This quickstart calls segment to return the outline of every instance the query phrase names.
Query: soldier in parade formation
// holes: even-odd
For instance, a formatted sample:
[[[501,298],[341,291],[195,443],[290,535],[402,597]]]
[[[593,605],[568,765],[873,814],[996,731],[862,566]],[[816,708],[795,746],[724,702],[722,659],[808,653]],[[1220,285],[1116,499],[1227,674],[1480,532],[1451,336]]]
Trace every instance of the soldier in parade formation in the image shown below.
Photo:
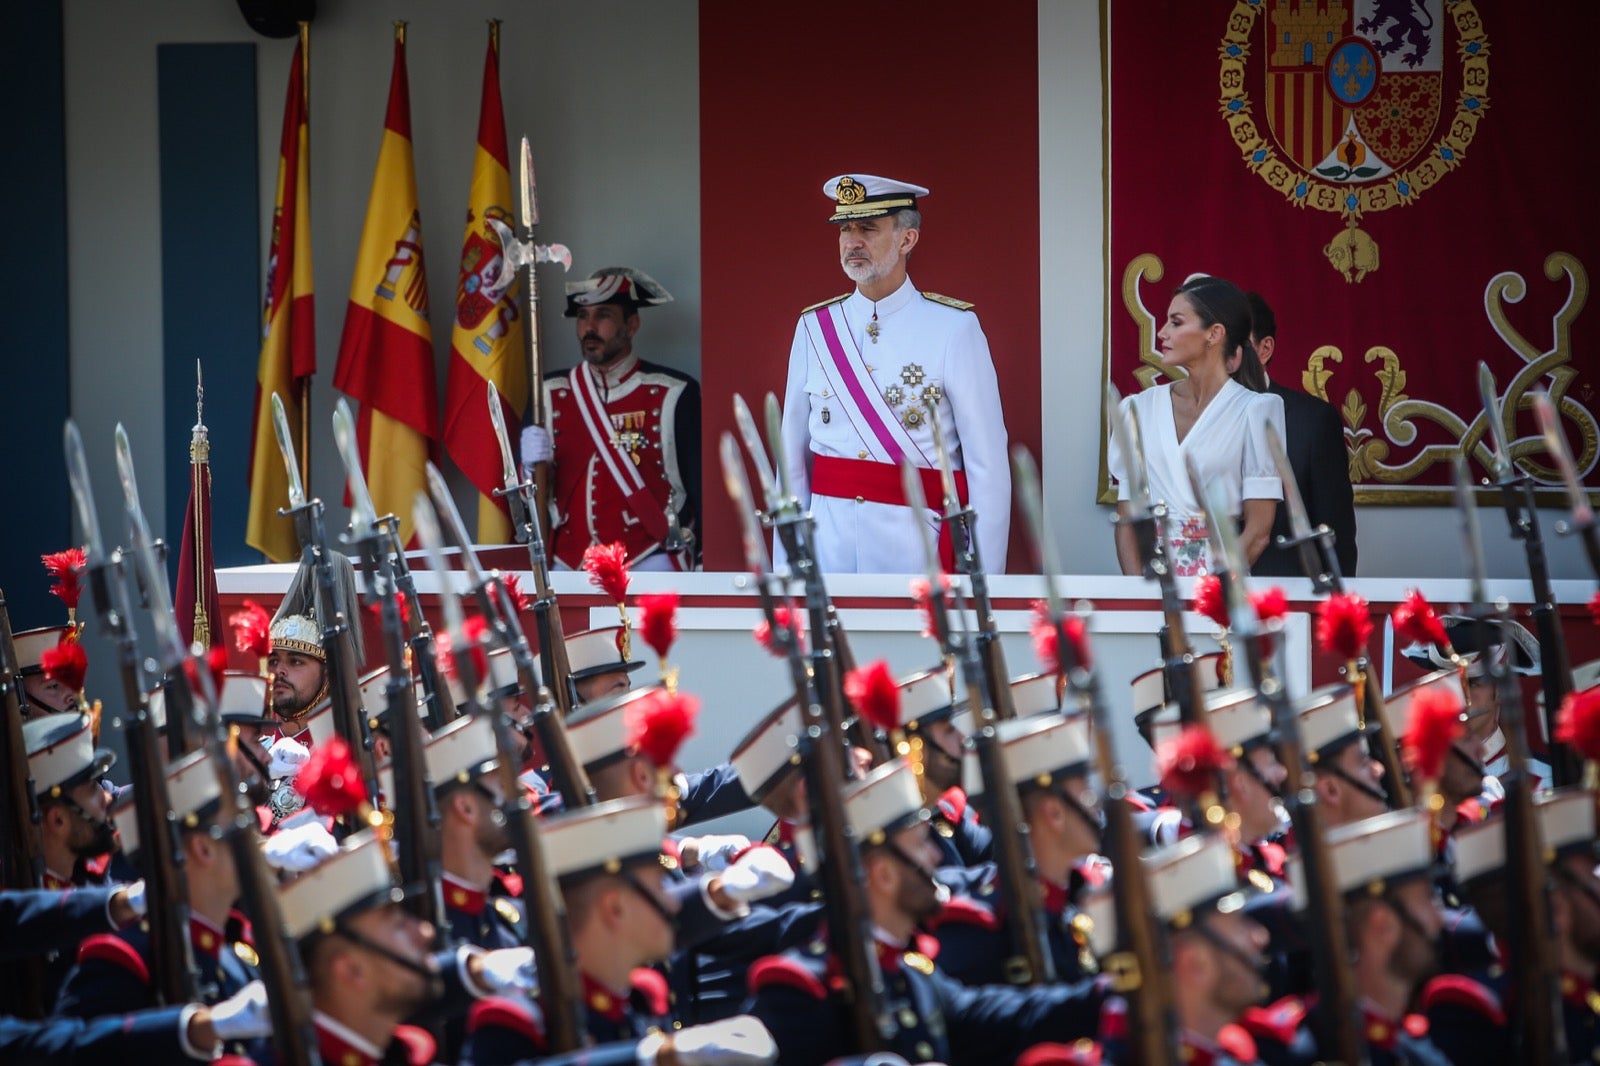
[[[0,1062],[227,1061],[293,1065],[642,1063],[663,1066],[856,1063],[1406,1064],[1600,1061],[1600,914],[1595,793],[1559,767],[1600,758],[1600,690],[1567,695],[1548,765],[1530,758],[1514,668],[1566,658],[1527,644],[1484,600],[1478,559],[1471,615],[1447,628],[1419,597],[1395,627],[1421,635],[1433,674],[1385,699],[1361,648],[1339,645],[1346,682],[1292,695],[1272,670],[1277,628],[1245,594],[1244,550],[1226,513],[1209,546],[1230,645],[1222,666],[1192,653],[1138,450],[1122,445],[1131,485],[1118,519],[1162,593],[1161,668],[1135,680],[1132,704],[1161,776],[1145,793],[1128,784],[1083,619],[1046,594],[1034,626],[1044,672],[1014,677],[1000,650],[978,545],[1005,533],[1010,478],[981,447],[983,398],[949,395],[962,382],[993,386],[983,335],[967,311],[909,289],[904,260],[918,239],[917,186],[862,176],[828,183],[855,295],[801,324],[790,375],[793,410],[756,469],[810,472],[786,488],[765,477],[755,498],[731,434],[722,455],[762,613],[762,641],[788,665],[793,688],[708,770],[678,763],[695,711],[663,651],[659,683],[635,684],[634,624],[565,635],[548,585],[550,560],[538,526],[535,485],[510,464],[506,486],[528,538],[536,640],[499,573],[481,568],[441,480],[418,503],[418,534],[431,566],[456,547],[469,593],[442,592],[436,634],[408,581],[411,562],[351,471],[350,559],[331,549],[319,500],[294,506],[306,554],[276,617],[243,621],[262,671],[223,671],[176,640],[169,601],[153,594],[148,613],[162,648],[146,654],[127,616],[128,563],[93,531],[72,573],[92,579],[101,630],[119,646],[125,763],[98,745],[99,712],[83,698],[81,626],[13,634],[0,608],[0,889]],[[904,494],[851,517],[834,488],[886,464],[842,455],[859,427],[815,345],[833,349],[852,330],[850,357],[934,330],[955,338],[914,408],[933,478],[909,472]],[[926,564],[928,583],[916,591],[943,663],[896,680],[884,662],[857,666],[824,584],[831,559],[860,559],[899,520],[892,548]],[[670,299],[644,274],[614,269],[569,293],[587,360],[567,383],[605,404],[635,389],[674,389],[629,354],[639,308]],[[558,538],[579,535],[596,468],[567,454],[585,400],[556,444]],[[1340,591],[1334,537],[1323,527],[1281,547],[1316,569],[1327,612],[1366,610]],[[696,832],[700,823],[760,806],[774,821],[765,839]],[[940,419],[981,413],[955,427],[974,485],[961,491]],[[1020,465],[1015,486],[1045,558],[1034,477]],[[667,471],[670,502],[693,528],[700,501]],[[923,525],[921,484],[939,484],[941,538]],[[377,606],[383,652],[368,663],[359,620]],[[142,513],[130,502],[133,567],[148,565]],[[671,552],[652,531],[640,554],[664,564]],[[768,564],[763,533],[781,547],[786,570]]]

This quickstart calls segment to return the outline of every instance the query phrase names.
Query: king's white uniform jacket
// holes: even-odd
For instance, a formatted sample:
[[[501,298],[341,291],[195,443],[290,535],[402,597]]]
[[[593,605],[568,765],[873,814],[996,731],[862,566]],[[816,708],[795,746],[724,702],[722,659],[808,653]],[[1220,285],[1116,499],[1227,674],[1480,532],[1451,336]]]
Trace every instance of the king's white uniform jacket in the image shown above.
[[[1007,438],[995,370],[985,335],[969,305],[919,292],[908,278],[898,290],[875,305],[858,291],[831,303],[839,311],[870,373],[860,384],[877,390],[917,450],[908,456],[916,466],[938,468],[937,454],[924,396],[937,396],[940,421],[953,468],[966,471],[971,502],[977,514],[977,543],[986,572],[1004,572],[1012,500]],[[790,356],[782,422],[785,457],[796,495],[815,517],[819,561],[824,572],[919,573],[925,569],[923,546],[906,507],[849,498],[812,495],[810,476],[814,454],[863,461],[882,453],[838,393],[830,353],[815,344],[806,323],[810,309],[797,324]],[[775,564],[781,571],[786,566],[782,545],[775,545]],[[937,534],[936,511],[923,516]],[[876,344],[867,331],[876,311]]]

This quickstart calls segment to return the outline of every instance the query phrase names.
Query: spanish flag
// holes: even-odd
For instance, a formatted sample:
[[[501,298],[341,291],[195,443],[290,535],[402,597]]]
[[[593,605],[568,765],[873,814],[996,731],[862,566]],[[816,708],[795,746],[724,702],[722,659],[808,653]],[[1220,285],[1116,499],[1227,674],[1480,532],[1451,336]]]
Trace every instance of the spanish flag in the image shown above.
[[[284,115],[264,302],[263,327],[251,452],[251,493],[245,541],[275,562],[293,561],[301,554],[292,520],[276,513],[288,503],[288,475],[275,436],[269,398],[276,391],[282,400],[292,428],[300,429],[302,417],[302,389],[316,371],[308,174],[309,169],[307,85],[309,65],[305,33],[294,53]]]
[[[503,485],[502,461],[487,412],[485,382],[493,382],[499,391],[507,430],[513,442],[517,441],[519,414],[527,402],[528,376],[524,355],[524,325],[518,303],[519,281],[499,290],[491,285],[501,273],[502,255],[498,236],[488,223],[491,218],[515,229],[506,129],[500,91],[498,60],[498,21],[492,21],[486,58],[472,184],[459,272],[446,399],[444,446],[454,461],[480,493],[476,542],[487,544],[510,543],[512,532],[506,503],[491,493]]]
[[[360,404],[356,433],[376,513],[398,516],[402,543],[410,543],[415,494],[426,489],[425,466],[440,435],[421,223],[414,172],[403,22],[397,24],[387,115],[341,339],[334,385]]]

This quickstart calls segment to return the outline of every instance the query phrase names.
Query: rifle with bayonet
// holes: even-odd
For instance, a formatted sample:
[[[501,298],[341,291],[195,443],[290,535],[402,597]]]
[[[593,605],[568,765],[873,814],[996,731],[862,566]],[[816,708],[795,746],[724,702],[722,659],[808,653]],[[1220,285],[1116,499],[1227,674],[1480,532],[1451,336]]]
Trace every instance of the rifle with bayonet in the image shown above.
[[[1014,719],[1017,714],[1010,686],[1010,677],[988,588],[986,572],[979,551],[976,535],[976,513],[970,504],[960,501],[951,460],[942,431],[938,402],[926,401],[937,458],[943,497],[941,502],[944,526],[950,529],[956,570],[968,576],[977,629],[972,640],[982,671],[986,702],[999,721]],[[930,571],[930,595],[938,595],[937,571]]]
[[[1336,552],[1335,535],[1324,523],[1312,529],[1292,467],[1275,425],[1269,422],[1266,427],[1267,447],[1283,487],[1283,503],[1288,515],[1290,537],[1278,537],[1277,544],[1280,548],[1294,547],[1299,554],[1305,573],[1319,594],[1344,592],[1342,573]],[[1355,690],[1358,713],[1363,725],[1370,723],[1377,725],[1376,741],[1377,757],[1383,767],[1383,788],[1396,810],[1413,806],[1413,794],[1399,751],[1399,747],[1370,658],[1363,653],[1346,666],[1347,680]]]
[[[538,506],[534,482],[522,479],[512,453],[498,390],[492,381],[486,386],[489,412],[502,460],[503,488],[495,490],[495,495],[507,500],[519,540],[527,543],[535,591],[532,606],[540,652],[541,681],[553,695],[562,719],[566,720],[577,700],[565,643],[564,629],[556,596],[551,586],[549,564],[540,522],[532,518]]]
[[[1179,594],[1167,550],[1165,531],[1167,511],[1165,503],[1151,500],[1137,409],[1131,405],[1124,406],[1114,385],[1106,383],[1104,404],[1109,427],[1123,440],[1129,488],[1129,514],[1112,519],[1131,529],[1145,578],[1156,581],[1160,590],[1163,619],[1159,634],[1166,691],[1178,707],[1180,720],[1185,725],[1205,725],[1203,706],[1204,688],[1184,619],[1185,603]]]
[[[1567,494],[1570,508],[1569,519],[1557,522],[1557,532],[1562,535],[1578,535],[1581,539],[1593,572],[1600,581],[1600,529],[1587,493],[1579,479],[1575,462],[1554,406],[1543,390],[1533,393],[1534,405],[1548,451],[1556,466]]]
[[[513,282],[507,275],[512,274],[523,283],[517,302],[523,316],[530,391],[530,424],[543,427],[545,420],[537,264],[560,262],[565,270],[570,270],[572,259],[570,250],[562,244],[539,245],[534,241],[534,230],[540,220],[534,167],[529,139],[525,135],[521,140],[519,185],[520,237],[499,219],[491,218],[486,220],[501,242],[503,270],[492,286],[501,291]],[[546,460],[533,465],[532,517],[542,530],[549,521],[550,462]]]
[[[465,634],[461,606],[454,592],[447,587],[440,590],[440,602],[452,644],[455,669],[475,713],[489,716],[495,737],[501,812],[515,859],[515,869],[522,882],[522,896],[528,919],[521,929],[524,944],[533,949],[538,968],[538,998],[546,1029],[549,1052],[571,1051],[583,1046],[586,1029],[583,996],[563,898],[548,866],[533,808],[519,777],[520,754],[513,735],[510,707],[516,696],[497,695],[491,704],[479,695],[482,679],[475,676],[473,651]],[[419,492],[414,505],[415,529],[436,575],[449,574],[442,557],[443,539],[435,513],[427,497]]]
[[[1001,716],[985,696],[997,680],[986,672],[975,637],[967,632],[958,586],[952,586],[955,611],[948,611],[940,581],[940,560],[922,512],[926,509],[920,474],[908,461],[902,461],[901,474],[907,503],[922,544],[930,588],[930,614],[945,657],[960,664],[965,685],[967,706],[974,723],[972,740],[984,782],[981,806],[987,823],[993,830],[998,880],[1008,906],[1006,920],[1010,951],[1001,968],[1009,984],[1020,986],[1049,983],[1056,979],[1043,908],[1043,897],[1017,789],[1008,768],[1004,746],[996,730]],[[1009,680],[1000,657],[998,684],[1009,698]],[[950,485],[947,481],[946,508],[951,506]],[[961,632],[951,629],[952,612]],[[976,566],[975,547],[968,558]],[[998,639],[992,642],[998,656]],[[981,617],[985,608],[975,607]],[[937,420],[933,431],[938,439]]]
[[[734,406],[737,425],[760,477],[767,500],[765,519],[788,554],[791,576],[801,581],[804,591],[810,637],[808,652],[824,712],[829,719],[831,734],[842,747],[853,744],[871,752],[875,766],[891,757],[888,748],[867,722],[848,714],[842,687],[843,676],[856,665],[841,622],[827,591],[824,577],[816,561],[814,524],[809,514],[803,511],[794,493],[782,449],[782,411],[775,395],[768,393],[764,404],[768,444],[764,444],[743,398],[736,395]],[[854,761],[847,753],[843,764],[847,780],[857,776]]]
[[[1490,432],[1490,469],[1499,488],[1512,539],[1523,543],[1534,600],[1532,613],[1540,649],[1540,674],[1545,703],[1545,731],[1550,740],[1547,754],[1555,787],[1577,784],[1582,776],[1582,762],[1567,746],[1556,741],[1555,720],[1572,684],[1571,666],[1551,579],[1534,498],[1533,478],[1516,471],[1505,416],[1500,406],[1495,379],[1486,363],[1479,362],[1479,387]]]
[[[567,810],[596,804],[596,795],[585,768],[573,751],[550,692],[535,676],[532,653],[513,602],[498,571],[483,573],[463,522],[441,473],[431,462],[427,465],[428,493],[441,520],[445,537],[459,549],[461,561],[485,622],[489,624],[498,645],[508,650],[518,676],[519,686],[533,704],[530,722],[550,768],[552,789],[560,793]]]
[[[30,771],[22,725],[28,707],[4,595],[0,592],[0,712],[5,718],[0,724],[0,772],[7,774],[0,802],[0,889],[32,889],[42,887],[44,870],[37,791]],[[43,1017],[44,964],[41,958],[30,958],[0,969],[0,995],[5,1003],[15,1004],[15,1016],[32,1019]]]
[[[1506,623],[1503,612],[1488,602],[1480,529],[1465,456],[1458,454],[1453,462],[1456,502],[1461,520],[1471,591],[1470,613],[1476,622],[1480,659],[1497,691],[1509,769],[1499,777],[1505,793],[1504,810],[1509,934],[1504,947],[1509,957],[1508,1027],[1517,1061],[1542,1066],[1568,1062],[1559,981],[1559,954],[1550,907],[1548,873],[1533,796],[1534,784],[1528,769],[1528,753],[1520,691],[1511,672],[1509,640],[1502,629],[1499,640],[1507,645],[1504,656],[1491,655],[1491,627]]]
[[[1287,774],[1281,799],[1292,824],[1301,857],[1318,1003],[1310,1018],[1319,1051],[1327,1058],[1353,1066],[1367,1062],[1353,973],[1350,963],[1343,899],[1326,842],[1326,823],[1317,800],[1313,773],[1303,751],[1298,716],[1280,679],[1274,674],[1262,645],[1263,637],[1258,614],[1238,581],[1224,585],[1231,631],[1246,660],[1249,682],[1271,714],[1274,753]],[[1227,504],[1220,491],[1205,494],[1191,462],[1188,469],[1205,508],[1214,555],[1236,574],[1243,574],[1243,555]]]
[[[1114,728],[1091,662],[1080,658],[1065,626],[1067,613],[1056,586],[1058,567],[1054,545],[1045,522],[1036,466],[1026,448],[1013,448],[1013,482],[1028,527],[1035,562],[1043,576],[1047,616],[1056,633],[1060,673],[1067,681],[1071,698],[1063,703],[1062,713],[1067,715],[1069,704],[1088,714],[1093,728],[1094,764],[1101,780],[1106,852],[1113,865],[1112,893],[1116,919],[1115,949],[1101,960],[1102,973],[1109,977],[1112,990],[1128,1003],[1128,1036],[1138,1066],[1170,1066],[1179,1062],[1179,1031],[1170,981],[1170,954],[1162,929],[1155,923],[1153,904],[1142,855],[1143,845],[1127,798],[1131,790],[1116,750]]]
[[[354,627],[361,624],[356,604],[344,602],[344,594],[335,572],[325,522],[324,505],[320,498],[307,498],[300,478],[294,445],[281,401],[274,392],[272,406],[276,435],[288,474],[290,506],[277,513],[293,517],[302,547],[302,566],[309,556],[316,583],[316,612],[328,674],[328,692],[332,710],[334,731],[349,747],[361,770],[370,805],[378,807],[378,784],[373,743],[363,707],[359,681],[362,665],[354,640]]]
[[[143,871],[150,903],[146,917],[151,945],[151,983],[160,1003],[170,1006],[196,1001],[199,984],[189,933],[189,900],[180,825],[173,819],[159,739],[142,686],[141,661],[128,604],[120,551],[107,555],[102,542],[80,436],[74,422],[66,422],[65,443],[70,482],[87,542],[86,565],[97,612],[118,650],[118,660],[128,714],[122,725],[130,765]],[[159,567],[140,501],[128,438],[121,424],[116,425],[116,457],[129,525],[131,562],[143,575],[159,645],[159,661],[170,693],[166,700],[167,729],[175,728],[174,715],[192,713],[193,703],[182,675],[188,656],[179,636],[163,569]]]
[[[806,786],[812,832],[821,854],[820,877],[831,944],[843,967],[855,1051],[865,1054],[885,1049],[893,1028],[878,958],[857,840],[847,821],[841,790],[847,778],[846,759],[837,721],[824,710],[824,682],[801,652],[797,634],[775,608],[787,598],[784,579],[771,571],[747,476],[733,434],[722,434],[720,454],[725,483],[740,521],[745,557],[775,642],[784,649],[798,706],[804,709],[804,726],[795,744]],[[753,455],[764,482],[772,468],[757,436]],[[807,530],[795,530],[794,542],[805,544]],[[814,627],[812,646],[827,643]],[[787,519],[801,524],[810,520],[801,516]],[[809,565],[808,557],[799,558],[801,567]]]
[[[423,886],[420,891],[408,894],[404,905],[418,917],[432,924],[437,942],[447,927],[442,895],[439,835],[440,820],[427,767],[425,734],[418,713],[415,690],[407,660],[407,635],[402,621],[390,537],[383,521],[377,517],[356,448],[354,422],[347,402],[340,397],[332,418],[336,446],[346,470],[351,502],[350,530],[344,540],[362,559],[369,595],[379,603],[385,658],[388,670],[384,693],[391,742],[392,794],[382,797],[394,819],[390,826],[396,847],[396,864],[402,884]]]

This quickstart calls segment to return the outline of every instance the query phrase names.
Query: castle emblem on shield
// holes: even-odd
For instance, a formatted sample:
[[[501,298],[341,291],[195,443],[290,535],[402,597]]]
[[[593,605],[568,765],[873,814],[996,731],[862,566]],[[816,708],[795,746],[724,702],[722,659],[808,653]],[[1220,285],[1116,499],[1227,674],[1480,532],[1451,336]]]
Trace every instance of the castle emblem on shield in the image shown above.
[[[1238,0],[1221,43],[1221,111],[1246,166],[1297,206],[1337,213],[1345,224],[1322,250],[1335,270],[1353,284],[1379,268],[1379,246],[1359,224],[1366,215],[1410,204],[1462,162],[1488,103],[1488,39],[1472,0]]]

